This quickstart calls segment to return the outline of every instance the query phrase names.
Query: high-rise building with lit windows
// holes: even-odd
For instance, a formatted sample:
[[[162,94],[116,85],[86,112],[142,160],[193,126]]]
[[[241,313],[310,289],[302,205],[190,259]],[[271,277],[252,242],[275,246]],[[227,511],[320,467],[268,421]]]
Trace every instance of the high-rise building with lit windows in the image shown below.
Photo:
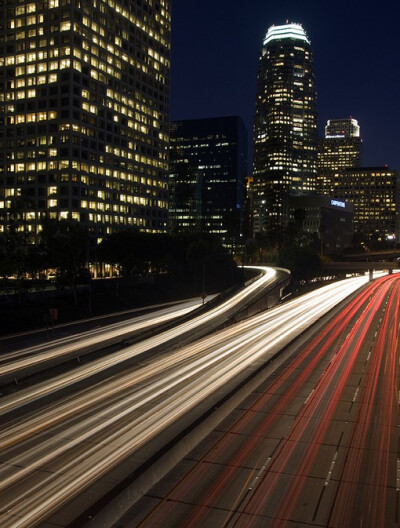
[[[350,117],[347,119],[334,119],[328,120],[325,130],[325,137],[319,140],[318,147],[317,186],[318,191],[322,193],[329,193],[331,177],[332,172],[342,168],[355,168],[361,166],[361,146],[360,127],[356,119]]]
[[[312,53],[309,38],[300,24],[288,24],[270,27],[264,40],[259,61],[258,82],[254,130],[253,201],[254,206],[253,219],[255,232],[267,231],[286,224],[289,218],[288,195],[306,194],[315,189],[317,154],[317,129],[316,96]]]
[[[399,173],[386,167],[373,167],[341,168],[331,171],[330,182],[329,195],[332,199],[354,203],[354,230],[357,236],[361,239],[376,241],[394,240],[399,242],[399,210],[400,196]]]
[[[241,118],[237,116],[222,117],[177,121],[171,122],[170,167],[170,198],[169,217],[171,230],[176,232],[195,231],[202,231],[213,234],[218,237],[227,245],[231,245],[239,232],[242,214],[247,166],[247,132]]]
[[[60,219],[70,217],[87,225],[94,239],[127,227],[136,227],[143,231],[159,232],[167,229],[167,180],[170,50],[170,0],[0,0],[0,191],[1,231],[9,230],[11,220],[17,231],[25,232],[29,241],[35,242],[43,216]]]

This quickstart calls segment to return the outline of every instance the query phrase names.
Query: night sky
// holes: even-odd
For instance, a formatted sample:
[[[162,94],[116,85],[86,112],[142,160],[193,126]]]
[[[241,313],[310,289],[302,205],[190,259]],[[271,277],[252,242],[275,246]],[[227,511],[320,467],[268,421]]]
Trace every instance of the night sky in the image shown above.
[[[286,21],[301,23],[310,38],[313,52],[318,97],[319,131],[321,136],[327,119],[354,117],[359,121],[363,143],[363,166],[389,165],[392,169],[400,169],[400,44],[399,17],[395,9],[397,2],[383,0],[374,3],[366,1],[280,0],[172,0],[172,53],[171,120],[233,115],[239,115],[244,119],[250,138],[252,138],[258,59],[263,39],[269,26],[282,24]]]

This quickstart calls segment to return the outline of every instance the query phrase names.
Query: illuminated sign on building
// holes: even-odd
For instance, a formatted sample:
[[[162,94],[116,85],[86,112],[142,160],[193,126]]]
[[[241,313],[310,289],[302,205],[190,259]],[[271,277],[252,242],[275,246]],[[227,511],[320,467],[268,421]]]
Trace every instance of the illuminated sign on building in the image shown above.
[[[340,201],[336,200],[331,200],[331,205],[334,206],[345,208],[346,205],[345,202]]]

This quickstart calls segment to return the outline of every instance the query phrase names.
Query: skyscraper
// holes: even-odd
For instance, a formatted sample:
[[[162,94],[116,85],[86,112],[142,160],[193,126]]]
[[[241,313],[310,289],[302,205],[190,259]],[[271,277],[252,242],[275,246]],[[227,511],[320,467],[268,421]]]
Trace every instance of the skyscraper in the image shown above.
[[[178,232],[198,230],[214,234],[230,245],[237,234],[240,226],[247,162],[247,133],[242,120],[236,116],[176,121],[171,124],[170,165],[170,200],[169,217],[171,229]]]
[[[331,198],[354,203],[354,231],[360,239],[376,241],[399,240],[399,216],[398,209],[400,190],[398,172],[385,167],[374,167],[340,168],[331,172],[330,178],[331,188],[329,194]]]
[[[254,232],[266,231],[285,225],[288,220],[288,195],[293,194],[303,194],[314,190],[316,175],[317,142],[316,131],[317,127],[316,98],[312,53],[309,38],[300,24],[288,24],[270,27],[264,40],[260,56],[254,132],[254,164],[253,168],[254,184],[253,188]]]
[[[0,7],[4,14],[3,22],[0,26],[0,120],[0,208],[3,212],[0,224],[1,231],[10,230],[10,222],[32,242],[36,239],[44,215],[60,219],[70,217],[88,226],[93,238],[98,239],[113,231],[130,226],[151,232],[165,231],[167,221],[167,173],[170,49],[170,0],[79,0],[44,0],[32,1],[0,0]]]
[[[360,166],[361,162],[361,146],[360,127],[357,121],[351,117],[347,119],[336,119],[328,120],[325,130],[325,137],[319,140],[318,147],[317,186],[318,191],[329,194],[332,193],[331,178],[332,171],[336,171],[342,168],[355,168]]]

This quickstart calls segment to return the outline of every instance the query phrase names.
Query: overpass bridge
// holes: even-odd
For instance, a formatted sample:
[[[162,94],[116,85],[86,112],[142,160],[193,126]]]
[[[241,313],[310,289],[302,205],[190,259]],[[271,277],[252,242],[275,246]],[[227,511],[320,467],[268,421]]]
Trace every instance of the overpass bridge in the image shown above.
[[[396,261],[368,261],[358,262],[349,261],[345,262],[323,262],[323,270],[325,273],[340,274],[354,273],[369,272],[371,280],[373,271],[387,271],[391,274],[396,269],[400,269],[400,263]]]
[[[342,257],[347,261],[355,261],[359,262],[364,261],[394,261],[400,257],[400,249],[395,250],[391,249],[392,250],[372,251],[364,251],[360,253],[347,254]]]

